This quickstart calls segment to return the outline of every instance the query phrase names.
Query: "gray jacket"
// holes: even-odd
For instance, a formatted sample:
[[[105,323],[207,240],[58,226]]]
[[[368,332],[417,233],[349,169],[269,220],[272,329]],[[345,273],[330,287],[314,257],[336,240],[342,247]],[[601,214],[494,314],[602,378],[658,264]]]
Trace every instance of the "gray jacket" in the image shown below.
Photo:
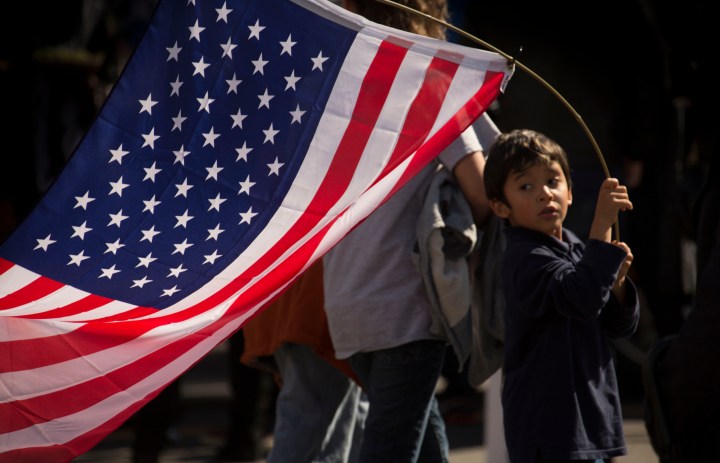
[[[488,218],[479,233],[473,219],[471,209],[454,178],[446,168],[438,166],[427,192],[417,226],[417,240],[412,257],[420,272],[427,294],[432,306],[432,333],[448,339],[457,357],[460,368],[469,359],[469,379],[473,385],[478,386],[488,378],[502,365],[502,343],[504,332],[502,312],[503,300],[499,277],[499,266],[504,240],[501,221],[494,217]]]

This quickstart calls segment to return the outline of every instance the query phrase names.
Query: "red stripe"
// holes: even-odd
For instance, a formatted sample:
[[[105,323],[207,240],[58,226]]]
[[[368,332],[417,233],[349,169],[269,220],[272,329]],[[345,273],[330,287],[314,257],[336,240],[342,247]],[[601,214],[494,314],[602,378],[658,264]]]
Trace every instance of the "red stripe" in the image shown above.
[[[317,223],[320,212],[316,209],[322,206],[329,207],[335,202],[323,203],[325,199],[317,195],[307,210],[316,212],[303,215],[301,219],[286,235],[283,239],[249,269],[225,288],[207,299],[183,312],[166,317],[108,325],[90,322],[86,325],[68,334],[34,340],[12,341],[0,344],[5,349],[11,349],[18,354],[11,357],[0,357],[0,371],[8,371],[35,368],[94,353],[128,341],[158,326],[168,323],[181,321],[197,315],[225,300],[243,284],[276,260],[286,249],[289,243],[294,243],[304,233]],[[320,191],[335,192],[335,199],[341,194],[338,187],[348,185],[351,175],[347,165],[342,165],[338,155],[335,159]],[[356,165],[361,149],[357,133],[362,131],[362,126],[367,123],[368,119],[353,118],[344,138],[344,148],[354,155],[353,160]],[[416,98],[411,115],[419,112],[427,102],[424,97],[430,87],[424,84],[422,93]],[[382,72],[389,69],[387,61],[376,58],[370,70],[380,68]],[[478,91],[478,100],[492,101],[495,95],[487,96],[488,89]],[[413,171],[419,170],[430,158],[426,156],[415,161]],[[385,44],[390,48],[378,56],[391,56],[393,51],[404,50],[391,44]],[[363,105],[365,112],[373,107],[373,102],[360,98],[357,106]],[[497,89],[503,75],[498,73],[494,79]],[[31,355],[41,348],[46,355],[41,356]],[[264,284],[259,286],[264,289],[266,294],[272,286]],[[374,108],[378,114],[382,106],[375,104]],[[390,84],[388,83],[382,99],[384,101]],[[344,182],[340,186],[336,180],[344,177]],[[439,60],[440,67],[447,66],[446,62]],[[247,310],[248,306],[244,304],[239,310]],[[411,143],[410,138],[405,138],[405,144]],[[366,131],[365,143],[370,135]],[[422,152],[433,152],[424,148]],[[450,132],[457,133],[456,128]],[[431,82],[426,78],[426,84]],[[425,112],[429,108],[424,106]],[[429,118],[426,123],[431,124]]]
[[[424,141],[400,178],[382,201],[386,201],[412,177],[417,174],[420,170],[456,138],[463,131],[485,111],[500,93],[502,84],[505,74],[487,70],[483,84],[468,102],[430,138]],[[408,153],[395,149],[390,161],[375,184],[387,174],[393,168],[407,158]],[[408,114],[408,119],[415,116],[414,111],[425,111],[430,108],[419,102],[420,94],[414,101],[411,109]],[[425,86],[428,82],[427,75],[420,93],[431,89],[433,85]],[[454,71],[451,63],[447,68],[454,75]],[[442,104],[441,99],[435,102]],[[404,126],[401,132],[406,131]]]
[[[15,431],[33,425],[54,420],[70,414],[78,413],[92,405],[131,387],[180,355],[186,352],[213,332],[225,325],[235,317],[225,317],[203,328],[161,348],[127,365],[71,387],[32,398],[0,404],[0,434]],[[127,397],[129,402],[134,398]]]
[[[198,331],[168,345],[130,364],[116,370],[107,372],[102,376],[91,379],[81,384],[33,398],[0,404],[0,433],[6,433],[61,418],[67,415],[77,413],[117,393],[121,393],[158,370],[158,366],[164,366],[196,345],[210,334],[231,321],[231,316],[219,320]],[[127,396],[127,404],[139,398]],[[161,388],[165,384],[158,384],[157,389]],[[139,405],[150,399],[145,398]]]
[[[374,184],[376,184],[401,163],[411,154],[419,149],[425,142],[435,122],[459,65],[454,61],[445,60],[440,57],[434,57],[427,70],[422,84],[408,111],[406,118],[400,131],[397,143],[385,168]],[[431,158],[415,156],[383,201],[385,201],[401,188],[429,162]]]
[[[7,270],[11,269],[14,265],[13,263],[5,259],[1,258],[0,259],[0,275],[4,274]]]
[[[440,133],[449,132],[440,136],[450,137],[456,126],[452,124],[452,120],[456,122],[457,126],[466,128],[474,122],[481,114],[485,112],[501,93],[502,84],[505,77],[505,73],[492,71],[486,71],[484,80],[482,86],[476,93],[461,109],[457,111],[453,119],[440,129]]]
[[[113,315],[99,319],[96,319],[96,321],[107,322],[115,322],[126,321],[147,316],[158,313],[158,309],[152,308],[140,307],[136,307],[125,311],[124,312]]]
[[[64,286],[63,284],[46,277],[41,276],[27,285],[1,298],[0,299],[0,310],[13,308],[36,301],[56,291]]]
[[[68,317],[89,311],[113,301],[111,299],[96,295],[89,295],[79,300],[59,308],[48,310],[41,313],[24,315],[20,318],[37,319],[46,319]]]
[[[395,168],[412,153],[421,147],[426,140],[436,120],[445,98],[459,65],[454,62],[435,57],[430,64],[419,92],[412,103],[400,133],[398,144],[383,174]],[[407,169],[393,189],[393,193],[403,186],[406,182],[421,169],[409,173]]]
[[[0,310],[11,309],[37,300],[63,288],[64,284],[47,277],[38,277],[36,280],[0,299]],[[115,300],[102,296],[90,294],[81,299],[63,306],[33,314],[16,315],[17,318],[36,319],[56,319],[73,316],[84,313],[110,303]],[[135,318],[155,313],[158,309],[144,308],[127,309],[124,313],[103,318],[102,321],[114,321]],[[9,268],[13,268],[14,264],[0,257],[0,275]]]
[[[228,315],[228,317],[209,326],[190,336],[165,347],[161,350],[135,362],[133,365],[121,368],[115,372],[110,372],[106,374],[104,378],[100,378],[89,381],[82,386],[80,386],[46,396],[19,402],[20,409],[33,409],[38,410],[35,406],[40,406],[39,410],[50,408],[51,409],[59,404],[70,404],[77,405],[77,397],[85,397],[89,392],[90,394],[87,398],[93,400],[83,400],[83,402],[94,403],[98,400],[103,400],[92,393],[99,394],[103,388],[98,388],[96,383],[100,382],[104,384],[121,384],[131,380],[133,385],[138,381],[147,376],[145,368],[149,368],[151,372],[156,369],[158,364],[165,364],[190,348],[197,343],[188,344],[187,339],[199,339],[198,335],[213,332],[232,318],[242,313],[250,308],[260,300],[264,299],[269,291],[267,288],[273,288],[281,286],[287,280],[294,269],[300,269],[303,261],[306,261],[311,252],[320,240],[322,235],[317,235],[295,256],[263,279],[263,284],[254,286],[243,295],[247,297],[242,300],[242,308],[239,303]],[[342,140],[349,145],[342,148],[349,149],[351,153],[354,148],[358,154],[357,155],[354,162],[356,163],[370,133],[368,130],[363,136],[357,137],[357,127],[348,127],[348,133],[355,132],[347,136]],[[93,445],[109,431],[96,431],[76,440],[75,444],[83,445],[84,449],[78,450],[81,452]],[[310,214],[310,216],[303,216],[302,222],[306,224],[304,228],[299,225],[295,227],[295,233],[300,233],[309,229],[317,223],[318,219],[316,214]],[[333,165],[325,182],[330,185],[338,178],[332,178],[331,173],[342,172],[348,167]],[[322,209],[327,210],[334,202],[327,202],[323,204],[321,199],[316,198],[311,204],[316,207],[326,206]],[[337,186],[326,186],[324,187],[336,192],[336,199],[341,194],[343,190]],[[284,252],[286,246],[276,245],[269,254]],[[248,270],[245,275],[240,277],[233,282],[236,285],[248,278],[247,274],[252,272]],[[125,419],[122,417],[117,417],[110,421],[114,421],[118,425]],[[415,108],[419,108],[421,104],[422,98],[418,97],[414,105]],[[346,172],[346,181],[342,183],[346,186],[351,177],[351,172]],[[66,410],[57,414],[53,413],[56,417],[63,416],[67,413],[73,413]],[[265,255],[264,259],[271,259],[270,264],[277,257]],[[0,407],[0,416],[7,416],[8,410],[3,411]],[[260,270],[265,267],[257,264],[250,269],[257,268]],[[152,325],[156,325],[167,322],[167,320],[158,321]],[[136,322],[132,324],[137,328],[144,324]],[[50,417],[45,417],[37,422],[42,422],[48,419],[54,419]],[[361,124],[360,119],[353,119],[354,123]],[[336,164],[340,161],[336,157],[332,163]],[[403,143],[412,143],[409,137]],[[93,326],[97,327],[95,323],[90,323],[86,326]],[[363,140],[362,146],[358,146],[359,140]],[[141,333],[133,329],[135,336]],[[44,403],[32,404],[33,401],[39,401]],[[11,357],[18,359],[14,352]],[[85,337],[93,333],[84,333]],[[75,400],[63,400],[71,397]],[[396,153],[400,152],[401,148],[397,148]],[[150,329],[151,327],[145,325],[145,329]],[[3,419],[2,422],[7,422],[12,421]],[[303,259],[298,256],[305,254]],[[109,392],[104,392],[106,398]],[[67,397],[58,397],[58,394],[62,395]],[[284,238],[280,241],[287,243]],[[18,408],[12,407],[13,412]],[[125,338],[130,340],[133,336]],[[423,109],[427,112],[427,106]],[[82,391],[76,390],[82,387]],[[26,418],[27,414],[21,415]],[[313,210],[308,207],[308,211]],[[381,104],[378,108],[382,108]],[[16,402],[15,406],[19,406]],[[87,407],[83,406],[80,409]]]
[[[499,94],[504,74],[488,71],[482,86],[470,100],[430,138],[426,140],[418,147],[416,155],[411,159],[407,168],[386,199],[391,196],[423,168],[439,153],[453,141],[463,131],[489,107]],[[454,75],[459,66],[452,62],[439,59],[438,67],[431,66],[434,74],[431,79],[426,78],[420,94],[416,99],[408,116],[407,122],[414,118],[413,124],[420,124],[423,120],[415,115],[415,111],[423,112],[429,110],[434,110],[433,123],[441,107],[435,104],[441,105]],[[396,165],[406,159],[408,152],[401,154],[394,163]],[[432,94],[439,91],[438,95],[434,98]],[[407,129],[404,125],[403,132]]]
[[[439,150],[448,145],[457,137],[458,129],[463,130],[472,124],[490,105],[497,97],[500,93],[503,80],[505,75],[502,73],[487,71],[482,85],[475,94],[455,115],[455,116],[443,125],[434,136],[427,140],[419,150],[415,157],[420,162],[429,162]]]
[[[223,302],[278,260],[289,247],[303,238],[327,213],[342,195],[351,181],[353,173],[389,93],[394,78],[408,49],[383,41],[366,74],[351,120],[338,148],[338,154],[334,156],[329,169],[317,193],[302,216],[273,247],[247,270],[223,288],[199,303],[181,312],[146,320],[135,320],[108,325],[91,321],[71,333],[37,340],[25,340],[0,343],[0,348],[18,352],[14,360],[0,358],[0,371],[36,368],[91,354],[130,340],[158,326],[170,323],[176,323],[194,317]],[[59,345],[63,347],[53,349],[44,356],[29,355],[37,348],[39,342],[44,347]],[[268,294],[273,287],[263,282],[264,294]]]
[[[136,383],[194,346],[208,335],[265,299],[270,292],[292,278],[309,258],[322,237],[322,233],[315,236],[294,255],[264,278],[261,284],[249,288],[228,314],[220,320],[137,361],[132,364],[77,386],[40,397],[20,401],[10,404],[0,404],[0,433],[22,428],[33,423],[41,423],[85,408],[119,390],[123,390]],[[308,209],[309,213],[257,263],[223,290],[226,296],[210,298],[187,311],[200,313],[216,301],[221,301],[250,279],[276,260],[292,241],[284,241],[302,236],[319,221],[318,214],[324,215],[334,203],[315,198],[310,205],[321,210]],[[145,403],[149,397],[103,424],[65,445],[44,449],[28,449],[6,453],[5,457],[13,456],[13,461],[37,461],[36,457],[65,459],[86,451],[119,425],[135,410]],[[113,324],[119,335],[111,345],[120,344],[155,326],[167,323],[169,317],[160,318],[149,323],[139,321]],[[95,345],[97,340],[112,335],[104,324],[90,322],[86,325],[98,333],[76,333],[82,349]],[[349,181],[352,174],[345,172],[347,180],[342,188],[330,176],[343,172],[348,166],[337,166],[339,161],[336,157],[323,185],[339,197]],[[367,137],[359,136],[360,141],[364,138],[363,146],[358,148],[356,135],[346,135],[343,140],[351,144],[347,149],[357,148],[361,152]],[[439,143],[445,133],[453,132],[447,123],[438,136],[432,138],[432,142]],[[185,319],[195,314],[185,313],[171,317],[175,319]],[[424,146],[417,152],[428,157],[431,151]],[[466,106],[470,115],[474,112],[471,104]],[[97,336],[90,343],[84,338]],[[482,101],[482,89],[476,98]],[[9,356],[17,360],[18,356],[14,352]],[[63,336],[63,342],[68,341],[67,336]],[[29,419],[36,414],[37,420]],[[16,419],[25,424],[18,425]],[[453,131],[457,135],[457,125]],[[5,349],[6,342],[0,348]]]
[[[73,453],[72,449],[65,446],[55,445],[50,447],[26,448],[0,453],[1,461],[16,463],[58,462],[69,462],[79,454]]]
[[[324,216],[345,192],[348,186],[387,99],[390,89],[404,58],[407,53],[407,49],[389,42],[382,42],[374,59],[370,66],[361,86],[360,92],[348,126],[339,144],[336,154],[333,158],[329,170],[316,195],[305,210],[311,218],[315,216]],[[316,219],[294,228],[314,226]],[[291,236],[299,236],[305,233],[291,230],[287,233]]]
[[[183,338],[166,345],[154,352],[114,371],[107,372],[102,376],[68,388],[33,398],[0,404],[0,434],[14,431],[60,418],[67,415],[77,413],[113,395],[128,389],[158,370],[158,365],[165,365],[187,352],[210,335],[241,315],[239,311],[230,311],[224,317]],[[268,275],[269,286],[276,288],[295,278],[312,257],[324,234],[323,230],[293,256],[292,265],[280,267]],[[75,454],[84,452],[122,423],[124,419],[150,399],[152,394],[132,406],[132,411],[126,411],[119,416],[107,418],[110,421],[74,440]],[[249,298],[252,306],[257,306],[265,298],[264,291],[255,287]],[[155,385],[159,390],[175,378],[170,378],[164,383]],[[128,397],[128,404],[136,398]]]

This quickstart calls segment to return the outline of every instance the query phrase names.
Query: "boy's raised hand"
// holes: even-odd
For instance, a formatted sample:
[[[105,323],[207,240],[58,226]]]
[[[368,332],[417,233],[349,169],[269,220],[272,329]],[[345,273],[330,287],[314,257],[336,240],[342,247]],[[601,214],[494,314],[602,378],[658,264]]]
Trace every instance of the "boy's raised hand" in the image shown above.
[[[590,231],[589,237],[603,241],[610,242],[612,226],[617,219],[619,211],[632,210],[633,206],[625,186],[620,184],[616,178],[608,178],[602,184],[599,192],[594,219]]]

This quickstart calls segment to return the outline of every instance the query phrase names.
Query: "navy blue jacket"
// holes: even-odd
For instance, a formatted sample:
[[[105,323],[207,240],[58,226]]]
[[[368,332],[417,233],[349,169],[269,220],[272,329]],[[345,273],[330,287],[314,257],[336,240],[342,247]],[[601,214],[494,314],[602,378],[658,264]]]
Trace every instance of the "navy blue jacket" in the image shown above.
[[[608,458],[625,454],[621,409],[615,372],[608,338],[629,336],[636,330],[639,317],[639,303],[634,285],[627,279],[627,305],[621,305],[610,291],[626,254],[622,249],[599,240],[589,240],[586,246],[569,230],[563,231],[563,240],[521,227],[506,228],[508,241],[502,264],[502,281],[506,302],[505,318],[506,324],[504,374],[502,397],[506,440],[511,463],[534,462],[537,454],[549,459],[585,459]]]

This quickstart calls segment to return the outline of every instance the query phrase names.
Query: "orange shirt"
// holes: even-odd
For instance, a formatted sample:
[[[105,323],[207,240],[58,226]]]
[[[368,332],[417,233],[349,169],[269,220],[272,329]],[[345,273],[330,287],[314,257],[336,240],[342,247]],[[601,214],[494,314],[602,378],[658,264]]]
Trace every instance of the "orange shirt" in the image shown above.
[[[249,366],[266,369],[269,363],[267,358],[284,342],[308,345],[322,358],[351,377],[355,378],[348,364],[335,358],[334,350],[328,329],[323,302],[323,274],[322,259],[319,259],[298,278],[276,301],[247,321],[243,328],[245,343],[241,361]]]

